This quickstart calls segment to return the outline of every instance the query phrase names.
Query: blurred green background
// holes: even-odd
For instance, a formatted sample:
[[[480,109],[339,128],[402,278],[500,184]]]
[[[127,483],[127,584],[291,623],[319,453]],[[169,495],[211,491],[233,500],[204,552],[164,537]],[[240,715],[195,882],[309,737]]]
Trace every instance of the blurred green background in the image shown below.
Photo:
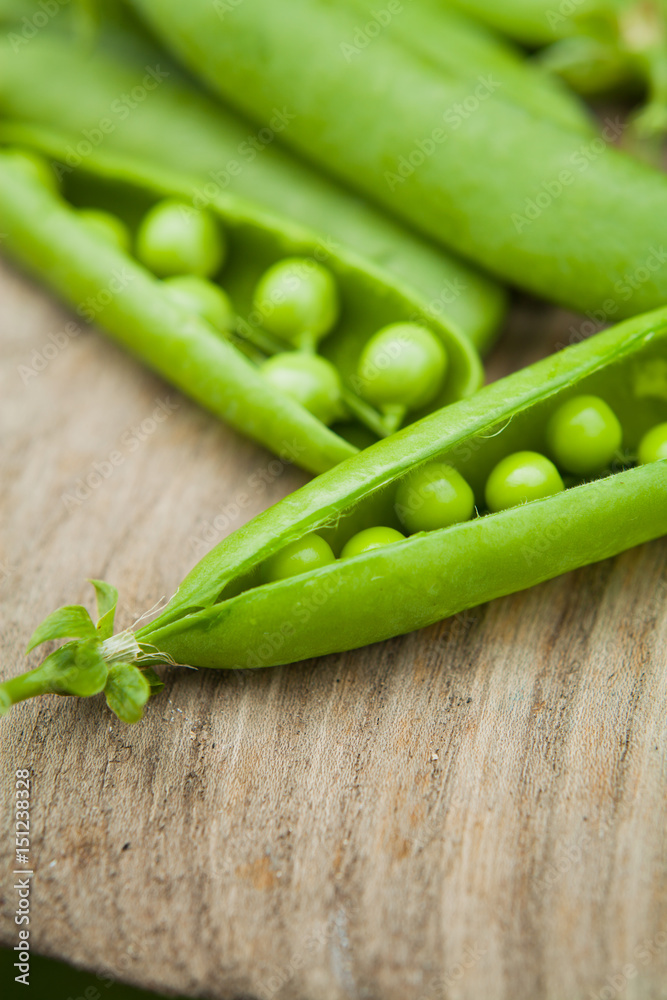
[[[100,975],[75,969],[63,963],[32,954],[30,961],[30,979],[28,987],[15,982],[14,953],[9,949],[0,948],[0,995],[3,1000],[63,1000],[149,1000],[153,998],[167,1000],[164,995],[137,989],[115,981],[108,975]]]

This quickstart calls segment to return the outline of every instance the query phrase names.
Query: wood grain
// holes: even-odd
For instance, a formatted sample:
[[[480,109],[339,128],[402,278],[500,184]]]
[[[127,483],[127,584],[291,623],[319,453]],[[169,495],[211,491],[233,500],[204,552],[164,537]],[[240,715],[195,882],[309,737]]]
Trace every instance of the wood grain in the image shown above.
[[[96,700],[45,699],[18,707],[0,725],[5,802],[9,802],[16,767],[34,771],[32,941],[39,951],[127,982],[193,996],[293,1000],[652,1000],[667,999],[666,735],[667,701],[667,541],[661,541],[389,643],[286,668],[230,675],[172,670],[141,726],[126,728]],[[216,423],[91,330],[69,338],[36,376],[22,375],[72,317],[5,265],[0,271],[0,318],[2,342],[2,670],[5,677],[24,669],[23,649],[34,624],[64,601],[91,601],[85,576],[108,578],[121,588],[120,626],[126,626],[172,590],[205,547],[304,481],[303,473],[273,464],[270,455]],[[576,319],[524,301],[490,367],[495,375],[532,360],[577,334]],[[2,809],[1,938],[14,945],[13,815]],[[97,464],[99,482],[82,503],[63,502]],[[248,489],[255,473],[265,479],[264,489]],[[105,477],[112,451],[123,459]],[[240,495],[251,492],[249,503],[234,513]]]

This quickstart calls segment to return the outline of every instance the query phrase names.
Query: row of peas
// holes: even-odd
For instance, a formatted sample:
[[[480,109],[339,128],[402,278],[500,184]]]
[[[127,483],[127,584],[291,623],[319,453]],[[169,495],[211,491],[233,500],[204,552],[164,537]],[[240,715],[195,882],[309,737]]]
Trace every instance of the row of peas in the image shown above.
[[[586,477],[602,473],[621,452],[622,429],[617,417],[605,401],[596,396],[582,395],[568,400],[555,411],[548,423],[546,433],[547,444],[555,462],[538,452],[522,451],[505,456],[491,471],[485,486],[485,501],[490,512],[498,512],[527,502],[552,496],[564,490],[565,486],[557,465],[566,473]],[[395,511],[407,534],[435,530],[472,519],[476,503],[471,487],[456,469],[447,463],[435,461],[416,469],[400,481],[395,494]],[[293,542],[268,560],[263,567],[262,582],[272,582],[324,566],[335,561],[334,553],[325,539],[315,533]],[[403,539],[407,536],[392,527],[377,526],[365,529],[352,536],[343,547],[340,559],[350,558]],[[643,437],[638,447],[637,460],[641,465],[667,458],[667,423],[661,423],[650,429]]]
[[[340,301],[335,279],[329,270],[314,260],[293,257],[274,263],[258,281],[253,298],[253,314],[260,316],[263,329],[289,348],[259,361],[264,377],[328,425],[353,413],[364,420],[363,412],[355,412],[354,400],[344,388],[337,368],[316,352],[319,342],[333,330],[340,317]],[[162,280],[172,300],[207,320],[218,331],[227,335],[235,329],[236,318],[231,301],[223,289],[211,279],[222,271],[228,251],[221,223],[210,213],[197,211],[173,198],[156,203],[140,222],[134,248],[137,259]],[[367,340],[359,359],[355,386],[363,399],[382,413],[384,434],[399,427],[407,412],[418,410],[435,400],[444,383],[448,365],[447,353],[439,337],[421,324],[402,322],[385,326]],[[128,226],[114,214],[95,209],[81,209],[79,214],[89,227],[128,254],[133,244]],[[266,343],[256,345],[266,354]]]

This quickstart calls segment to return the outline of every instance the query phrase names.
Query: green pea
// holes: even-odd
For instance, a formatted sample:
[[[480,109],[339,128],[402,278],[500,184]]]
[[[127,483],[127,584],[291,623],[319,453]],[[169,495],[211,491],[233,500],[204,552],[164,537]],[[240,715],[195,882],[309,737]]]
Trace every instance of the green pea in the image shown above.
[[[235,324],[235,312],[229,297],[221,287],[205,278],[194,275],[177,275],[164,280],[163,285],[170,298],[186,309],[204,318],[216,329],[222,332],[232,331]]]
[[[258,283],[254,294],[253,307],[260,317],[261,325],[279,338],[300,348],[311,349],[332,330],[339,316],[339,306],[338,291],[332,273],[314,260],[307,258],[287,258],[269,267]]]
[[[663,459],[667,459],[667,422],[655,426],[644,435],[639,445],[638,452],[638,460],[639,464],[648,464]]]
[[[549,449],[557,464],[568,472],[584,476],[598,473],[608,466],[620,448],[622,441],[622,427],[617,417],[605,401],[598,397],[590,395],[581,395],[568,400],[559,407],[548,422],[546,434]]]
[[[472,517],[475,503],[472,489],[456,469],[446,463],[434,462],[415,470],[402,480],[396,492],[395,510],[400,521],[409,533],[435,530],[468,520]]]
[[[153,206],[142,220],[137,236],[136,253],[139,260],[150,270],[160,277],[184,274],[211,277],[219,272],[225,260],[226,246],[222,230],[216,219],[209,213],[203,210],[196,210],[186,203],[173,199],[166,199]]]
[[[131,252],[132,239],[129,229],[119,217],[106,211],[94,209],[81,209],[78,216],[84,220],[88,229],[96,233],[109,243],[115,246],[124,253]]]
[[[441,389],[447,368],[447,354],[440,340],[428,328],[412,323],[396,323],[384,327],[371,337],[362,351],[358,366],[359,392],[370,402],[379,407],[398,406],[411,410],[417,409],[431,402]]]
[[[560,475],[554,464],[546,457],[538,453],[530,451],[522,451],[510,455],[500,461],[495,467],[487,480],[485,493],[487,506],[494,513],[520,504],[554,495],[564,490],[564,485]]]
[[[342,559],[353,557],[392,544],[405,538],[399,531],[389,527],[379,526],[362,530],[350,538],[343,548],[341,555]]]
[[[262,582],[267,583],[284,579],[322,567],[335,562],[335,557],[328,543],[319,534],[309,534],[287,545],[273,556],[268,559],[262,568]]]
[[[263,375],[271,384],[296,400],[310,412],[327,425],[343,415],[342,393],[343,389],[338,371],[330,362],[318,355],[296,352],[287,352],[268,359],[262,366]]]
[[[59,180],[46,159],[30,150],[12,149],[10,153],[12,161],[23,169],[26,175],[37,181],[54,194],[60,194]]]

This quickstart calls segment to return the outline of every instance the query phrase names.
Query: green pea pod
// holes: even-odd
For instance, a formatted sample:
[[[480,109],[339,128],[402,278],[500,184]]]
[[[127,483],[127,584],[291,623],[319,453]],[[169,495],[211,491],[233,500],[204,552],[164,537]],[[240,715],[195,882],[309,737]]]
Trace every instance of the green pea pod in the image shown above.
[[[593,120],[585,106],[558,79],[537,65],[527,62],[521,53],[477,23],[451,9],[439,0],[414,0],[407,4],[395,4],[379,10],[365,0],[344,0],[355,13],[358,25],[352,37],[341,45],[341,50],[347,62],[359,58],[380,30],[424,63],[453,77],[467,81],[474,86],[480,76],[494,74],[502,80],[503,95],[536,116],[585,134],[593,133]]]
[[[276,347],[254,317],[252,293],[269,265],[286,258],[300,258],[307,264],[324,264],[336,282],[341,303],[341,319],[321,349],[344,379],[348,411],[374,433],[384,434],[381,414],[356,394],[354,383],[357,363],[365,343],[380,326],[423,318],[419,300],[379,269],[334,244],[325,245],[309,233],[229,194],[220,194],[208,208],[222,224],[229,246],[223,281],[238,318],[238,334],[233,341],[219,334],[203,319],[170,299],[167,289],[131,257],[92,230],[68,202],[31,177],[11,153],[0,154],[0,228],[6,235],[3,248],[72,305],[81,317],[98,322],[113,337],[181,389],[228,423],[311,472],[321,472],[354,453],[357,449],[267,380],[244,350],[255,356],[254,341],[268,354]],[[64,173],[64,195],[102,209],[110,207],[134,227],[152,205],[166,197],[187,200],[187,184],[154,168],[144,173],[135,164],[99,153],[86,161],[87,172]],[[474,392],[482,382],[481,364],[469,340],[436,320],[425,318],[429,328],[445,348],[448,368],[429,410]]]
[[[277,100],[289,105],[296,115],[284,141],[435,239],[473,259],[507,281],[571,308],[619,318],[661,306],[667,297],[667,270],[662,219],[667,213],[667,178],[609,146],[622,132],[622,124],[608,121],[594,142],[532,114],[505,95],[503,76],[494,71],[473,85],[423,60],[386,32],[371,39],[359,58],[346,62],[339,45],[354,35],[359,15],[346,4],[332,4],[319,0],[289,0],[279,5],[267,0],[248,0],[219,15],[207,0],[133,0],[133,5],[191,69],[244,112],[262,119]]]
[[[516,373],[370,447],[289,496],[221,542],[187,576],[161,615],[134,635],[140,657],[212,668],[250,668],[280,664],[353,648],[411,631],[496,597],[506,595],[667,534],[667,308],[624,323]],[[490,477],[511,457],[528,449],[548,453],[551,430],[564,427],[579,401],[593,397],[595,414],[607,414],[599,441],[609,450],[607,467],[593,477],[565,477],[565,487],[547,457],[538,453],[541,465],[551,465],[554,479],[551,494],[489,514],[486,499]],[[418,473],[443,466],[455,487],[458,523],[401,537],[398,502]],[[36,692],[30,675],[0,684],[0,698],[13,701]],[[293,573],[296,552],[304,552],[315,568],[277,579],[276,568]],[[132,639],[119,636],[103,644],[109,656]],[[580,440],[577,459],[591,455],[590,448]],[[419,506],[411,514],[419,522]]]
[[[167,168],[190,180],[189,198],[200,208],[221,192],[231,192],[343,243],[415,289],[436,316],[461,329],[480,349],[486,349],[500,327],[506,294],[492,281],[334,183],[292,155],[278,141],[294,120],[291,107],[275,104],[266,119],[253,126],[199,91],[154,44],[142,36],[135,25],[124,22],[112,23],[105,4],[104,19],[94,43],[86,45],[67,26],[74,6],[65,7],[38,33],[28,33],[20,19],[0,41],[0,132],[11,143],[47,148],[56,143],[72,171],[87,163],[91,151],[102,150],[142,162],[147,170]],[[29,15],[31,5],[19,0],[19,5]]]
[[[636,0],[574,0],[564,3],[552,0],[505,0],[501,5],[490,0],[439,0],[442,6],[455,8],[528,45],[534,46],[543,45],[571,35],[581,29],[582,24],[597,24],[602,32],[606,25],[611,32],[610,19],[620,16],[621,12],[648,6]]]
[[[551,0],[513,0],[499,4],[489,0],[439,0],[446,8],[454,7],[517,40],[534,46],[547,46],[537,56],[540,66],[563,78],[571,87],[583,94],[596,95],[624,90],[635,96],[641,90],[646,91],[646,104],[633,118],[633,133],[640,139],[667,132],[667,11],[663,0],[577,0],[573,3],[555,3]]]
[[[356,647],[415,629],[479,603],[524,588],[667,533],[667,462],[661,461],[630,469],[642,435],[667,419],[667,309],[625,323],[484,388],[472,398],[430,416],[367,450],[284,500],[221,543],[193,569],[161,616],[138,635],[182,662],[208,667],[244,667],[277,664]],[[484,488],[489,474],[502,458],[519,450],[545,451],[548,419],[568,398],[591,393],[609,402],[624,429],[620,471],[574,485],[555,495],[438,530],[422,533],[351,560],[341,560],[301,576],[257,587],[259,566],[283,547],[306,533],[318,532],[338,554],[349,537],[372,524],[398,525],[394,511],[396,487],[410,471],[434,459],[454,466],[473,489],[478,511],[485,511]]]

